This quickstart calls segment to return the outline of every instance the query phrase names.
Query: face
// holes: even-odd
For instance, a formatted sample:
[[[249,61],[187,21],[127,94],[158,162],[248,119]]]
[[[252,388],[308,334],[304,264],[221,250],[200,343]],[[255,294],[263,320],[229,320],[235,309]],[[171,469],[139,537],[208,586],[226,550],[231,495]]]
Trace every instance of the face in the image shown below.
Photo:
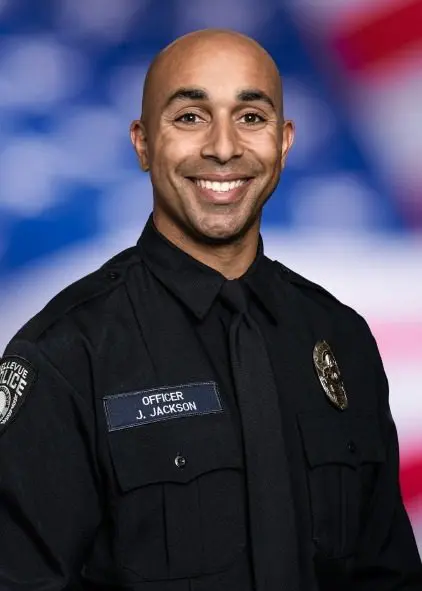
[[[253,48],[235,45],[226,48],[223,40],[218,44],[199,43],[193,48],[176,53],[154,82],[153,102],[149,104],[145,121],[132,124],[131,135],[143,168],[150,171],[154,192],[154,220],[159,230],[168,235],[175,232],[203,242],[212,243],[230,243],[259,228],[261,209],[277,186],[285,158],[293,140],[293,125],[282,120],[280,82],[274,66]]]

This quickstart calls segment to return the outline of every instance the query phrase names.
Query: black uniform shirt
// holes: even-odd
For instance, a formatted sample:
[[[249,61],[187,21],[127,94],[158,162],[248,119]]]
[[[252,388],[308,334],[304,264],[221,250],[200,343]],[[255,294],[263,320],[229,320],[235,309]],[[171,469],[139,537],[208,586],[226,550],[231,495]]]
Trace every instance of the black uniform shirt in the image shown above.
[[[120,589],[142,591],[252,591],[247,501],[240,421],[231,374],[226,336],[231,314],[218,297],[225,277],[177,249],[156,231],[150,218],[137,245],[114,258],[101,269],[66,289],[16,335],[7,348],[0,368],[0,489],[0,589],[38,591]],[[376,346],[364,321],[322,289],[264,257],[261,242],[255,262],[241,280],[247,289],[251,312],[265,337],[280,397],[282,423],[288,454],[298,536],[301,579],[298,585],[304,591],[330,590],[385,591],[422,589],[419,556],[399,492],[397,438],[388,405],[388,387]],[[315,343],[323,338],[331,345],[340,366],[350,405],[343,413],[329,403],[313,369],[312,354]]]

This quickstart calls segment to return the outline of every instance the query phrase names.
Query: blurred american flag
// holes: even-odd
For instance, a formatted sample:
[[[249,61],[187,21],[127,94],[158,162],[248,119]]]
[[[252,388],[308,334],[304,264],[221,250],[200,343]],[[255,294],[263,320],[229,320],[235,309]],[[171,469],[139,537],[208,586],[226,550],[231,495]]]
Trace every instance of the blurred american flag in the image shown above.
[[[393,186],[393,195],[407,226],[422,229],[422,168],[420,164],[420,155],[422,151],[422,0],[320,0],[292,0],[291,7],[308,41],[322,50],[315,55],[325,64],[324,73],[331,78],[331,87],[343,100],[349,117],[353,123],[354,131],[364,149],[368,159]]]

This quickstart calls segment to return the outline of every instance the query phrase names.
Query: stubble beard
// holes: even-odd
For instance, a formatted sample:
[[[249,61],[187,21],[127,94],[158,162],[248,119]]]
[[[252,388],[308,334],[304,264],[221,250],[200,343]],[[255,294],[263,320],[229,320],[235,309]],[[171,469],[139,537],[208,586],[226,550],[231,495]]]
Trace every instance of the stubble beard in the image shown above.
[[[190,216],[189,231],[194,240],[202,242],[203,244],[219,246],[234,244],[239,243],[261,217],[261,211],[245,216],[244,220],[241,211],[236,216],[236,212],[226,212],[231,219],[226,221],[215,220],[215,213],[212,219],[208,219],[207,213],[198,219],[199,216]],[[225,212],[218,214],[223,218]]]

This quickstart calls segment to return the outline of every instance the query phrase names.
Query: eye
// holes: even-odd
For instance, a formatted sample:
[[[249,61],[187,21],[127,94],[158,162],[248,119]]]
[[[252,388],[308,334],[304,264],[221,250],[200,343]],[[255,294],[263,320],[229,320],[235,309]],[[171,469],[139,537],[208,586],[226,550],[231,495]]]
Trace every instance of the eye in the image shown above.
[[[245,124],[250,125],[258,124],[259,123],[263,123],[265,120],[265,118],[257,113],[253,112],[251,112],[243,115],[241,118]]]
[[[176,121],[190,125],[198,123],[201,119],[196,113],[191,112],[187,112],[180,116],[180,117],[176,118]]]

